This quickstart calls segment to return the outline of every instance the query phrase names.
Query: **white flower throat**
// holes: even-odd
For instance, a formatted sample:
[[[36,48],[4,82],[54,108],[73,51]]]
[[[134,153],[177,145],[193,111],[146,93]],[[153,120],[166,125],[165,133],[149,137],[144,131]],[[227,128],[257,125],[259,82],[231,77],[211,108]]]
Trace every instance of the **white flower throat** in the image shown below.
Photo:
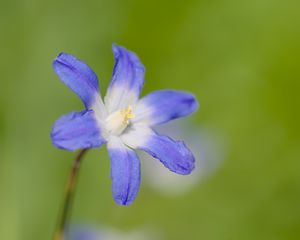
[[[119,110],[112,113],[105,119],[106,128],[111,134],[118,135],[122,133],[125,130],[129,123],[129,120],[135,117],[134,113],[132,112],[132,108],[130,105],[125,109]]]

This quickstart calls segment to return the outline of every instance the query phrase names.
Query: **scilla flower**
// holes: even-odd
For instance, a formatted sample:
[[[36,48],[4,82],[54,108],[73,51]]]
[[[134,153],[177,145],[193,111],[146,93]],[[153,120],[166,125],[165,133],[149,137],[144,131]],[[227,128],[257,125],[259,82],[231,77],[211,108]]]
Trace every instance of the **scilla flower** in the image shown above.
[[[96,148],[106,143],[111,162],[111,168],[112,190],[114,199],[119,205],[130,205],[136,197],[140,184],[140,162],[134,150],[139,149],[144,151],[156,158],[167,168],[176,173],[184,175],[189,174],[194,168],[194,158],[192,153],[182,141],[176,141],[166,136],[160,135],[152,130],[153,126],[164,123],[176,118],[187,116],[196,110],[197,102],[193,95],[185,92],[170,90],[162,90],[153,92],[138,100],[144,81],[144,67],[136,55],[122,47],[114,45],[113,50],[115,61],[112,78],[103,102],[100,95],[97,76],[88,65],[69,54],[62,53],[54,60],[53,65],[55,71],[61,80],[73,91],[78,95],[85,105],[85,110],[68,114],[57,120],[52,129],[51,138],[54,145],[59,148],[71,151],[83,148]]]

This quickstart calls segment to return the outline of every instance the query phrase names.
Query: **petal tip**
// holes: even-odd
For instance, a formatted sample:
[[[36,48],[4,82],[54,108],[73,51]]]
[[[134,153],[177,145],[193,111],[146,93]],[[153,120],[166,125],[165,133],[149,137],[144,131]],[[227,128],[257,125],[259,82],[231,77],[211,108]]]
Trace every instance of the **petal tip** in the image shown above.
[[[121,196],[117,197],[115,197],[114,200],[116,204],[123,206],[128,206],[132,204],[134,200],[129,200],[131,199],[124,198]]]
[[[56,58],[59,58],[65,55],[69,55],[68,54],[64,52],[60,52],[57,56]]]
[[[54,69],[56,72],[59,71],[59,67],[62,66],[70,68],[72,68],[70,64],[68,63],[67,58],[73,58],[75,57],[71,55],[64,52],[60,52],[62,53],[59,53],[55,59],[53,60],[52,65]]]
[[[113,43],[112,45],[112,49],[117,49],[121,46],[116,43]]]
[[[55,128],[53,127],[50,134],[51,141],[53,145],[54,146],[59,149],[63,150],[67,150],[68,151],[73,152],[78,149],[75,149],[69,146],[70,147],[67,147],[62,144],[60,143],[62,143],[62,139],[61,139],[57,136],[59,136],[59,131],[55,131]]]
[[[198,110],[200,106],[200,105],[195,96],[191,94],[191,97],[188,101],[190,102],[188,103],[192,110],[192,112],[194,112]]]
[[[120,54],[121,51],[124,50],[122,51],[126,51],[128,50],[123,47],[115,43],[113,43],[112,46],[112,50],[115,57],[116,58],[118,58]]]
[[[182,150],[180,152],[180,153],[182,157],[182,161],[178,162],[177,168],[178,167],[176,172],[179,174],[183,175],[187,175],[191,173],[194,170],[195,166],[195,159],[193,154],[183,141],[179,141],[177,142],[178,146],[178,149]]]
[[[53,62],[60,61],[64,59],[64,58],[69,56],[70,57],[75,57],[69,54],[64,52],[60,52],[56,57]]]
[[[144,66],[141,62],[139,58],[136,53],[122,46],[115,43],[112,44],[112,49],[115,57],[116,59],[120,57],[122,55],[127,56],[132,63],[134,63],[136,66],[137,67],[143,71],[145,71],[145,67]]]

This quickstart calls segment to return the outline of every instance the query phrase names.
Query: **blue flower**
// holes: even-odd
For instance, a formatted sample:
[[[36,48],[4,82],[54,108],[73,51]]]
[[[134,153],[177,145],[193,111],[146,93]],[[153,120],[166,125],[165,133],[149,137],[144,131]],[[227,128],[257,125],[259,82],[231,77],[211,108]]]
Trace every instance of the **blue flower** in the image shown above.
[[[183,141],[176,141],[166,136],[157,134],[151,127],[177,118],[186,116],[197,110],[198,104],[194,96],[189,93],[172,90],[163,90],[152,92],[139,100],[139,96],[144,82],[144,75],[145,69],[136,54],[120,46],[113,45],[113,51],[115,59],[115,64],[111,81],[103,101],[100,95],[97,76],[89,66],[82,61],[69,54],[60,53],[53,63],[53,68],[61,80],[74,92],[78,95],[85,105],[85,110],[68,114],[63,116],[55,122],[51,134],[51,138],[54,145],[59,148],[72,151],[82,148],[96,148],[106,143],[111,163],[112,193],[116,204],[127,205],[131,204],[136,197],[140,184],[140,162],[134,150],[139,149],[144,151],[156,158],[167,168],[176,173],[184,175],[189,174],[194,168],[194,157]]]

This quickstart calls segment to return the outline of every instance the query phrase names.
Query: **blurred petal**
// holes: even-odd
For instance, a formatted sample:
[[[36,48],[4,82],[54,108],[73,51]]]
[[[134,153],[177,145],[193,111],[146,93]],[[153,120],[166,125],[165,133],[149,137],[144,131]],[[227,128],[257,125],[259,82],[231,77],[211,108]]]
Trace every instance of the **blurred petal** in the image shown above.
[[[179,91],[169,90],[159,90],[161,91],[156,91],[149,94],[144,97],[138,102],[134,112],[136,116],[131,122],[144,122],[150,125],[155,125],[167,122],[174,119],[186,116],[192,113],[197,109],[198,105],[197,101],[193,95],[189,93]]]
[[[89,227],[79,226],[73,226],[68,232],[67,230],[67,235],[66,240],[99,240],[99,235],[97,231]]]
[[[113,196],[116,203],[122,205],[127,205],[131,204],[136,197],[139,189],[140,183],[140,162],[135,152],[127,147],[123,144],[120,138],[116,137],[113,137],[109,140],[107,145],[111,163],[111,168],[112,190]]]
[[[51,136],[52,142],[56,147],[67,150],[72,151],[83,148],[93,148],[97,147],[106,142],[101,135],[101,132],[96,120],[95,121],[94,113],[91,109],[87,111],[77,112],[73,112],[69,114],[63,116],[56,121],[52,129]]]
[[[190,174],[194,167],[195,160],[193,155],[191,151],[186,146],[183,141],[176,141],[166,136],[156,134],[154,131],[149,128],[142,126],[137,126],[126,133],[122,135],[122,139],[125,144],[132,148],[137,148],[143,150],[155,158],[156,158],[166,167],[170,170],[176,173],[184,175]]]
[[[115,59],[115,64],[112,79],[109,86],[107,93],[105,97],[105,103],[110,114],[111,113],[117,110],[125,108],[129,105],[134,104],[137,100],[141,91],[144,81],[144,67],[140,61],[136,54],[122,47],[113,44],[113,51]]]
[[[73,91],[78,95],[83,102],[86,108],[88,108],[97,100],[101,99],[99,96],[99,91],[98,80],[96,75],[90,67],[82,61],[71,55],[64,53],[60,53],[53,63],[53,67],[55,71],[61,80]]]

